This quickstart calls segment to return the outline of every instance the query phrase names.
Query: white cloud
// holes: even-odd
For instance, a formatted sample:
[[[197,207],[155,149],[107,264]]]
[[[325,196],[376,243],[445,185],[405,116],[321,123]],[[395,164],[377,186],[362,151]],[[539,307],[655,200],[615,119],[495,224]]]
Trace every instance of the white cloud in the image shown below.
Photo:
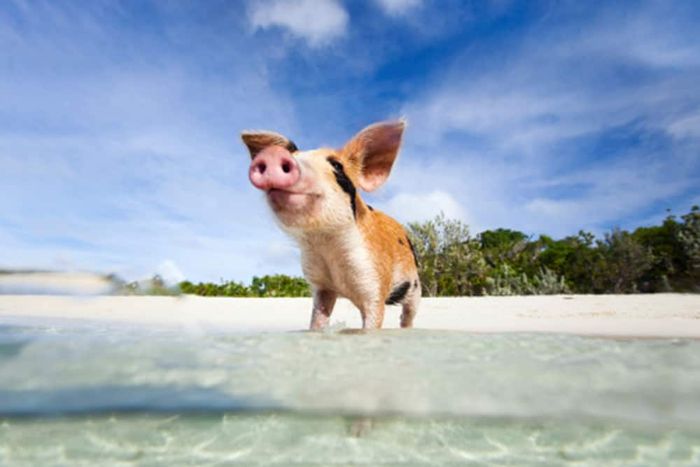
[[[576,185],[584,185],[589,187],[585,196],[562,198],[538,196],[525,203],[523,211],[537,223],[545,223],[551,225],[550,232],[560,235],[573,233],[579,229],[598,230],[599,224],[607,224],[626,217],[631,213],[643,212],[645,208],[653,203],[670,199],[697,185],[697,181],[690,178],[681,178],[669,172],[665,167],[665,162],[639,161],[632,158],[617,164],[602,164],[548,180],[549,184]]]
[[[291,34],[307,41],[310,46],[317,47],[325,45],[345,34],[349,19],[349,15],[337,0],[271,0],[253,4],[250,13],[250,20],[254,28],[267,29],[273,27],[279,27],[287,29]]]
[[[456,131],[484,137],[495,137],[495,143],[504,149],[513,148],[520,150],[553,140],[571,136],[590,130],[591,125],[579,119],[579,114],[586,103],[575,98],[564,96],[548,95],[533,89],[525,89],[509,81],[509,76],[489,77],[483,80],[471,80],[467,83],[446,83],[426,96],[407,105],[404,110],[417,132],[416,137],[425,142],[436,143],[446,134]]]
[[[442,212],[449,218],[466,220],[465,212],[459,202],[457,202],[453,196],[444,191],[438,190],[425,193],[415,192],[401,192],[384,202],[377,203],[381,209],[402,222],[423,221],[432,219]]]
[[[525,36],[507,52],[493,59],[485,58],[479,66],[472,66],[467,56],[460,58],[437,77],[425,94],[416,97],[405,105],[404,112],[410,119],[424,141],[435,143],[444,135],[455,131],[490,139],[502,149],[541,154],[547,144],[638,119],[645,119],[672,133],[691,133],[697,120],[696,102],[700,39],[677,26],[679,14],[662,3],[625,16],[623,21],[613,9],[590,23],[572,29],[568,26],[533,31],[529,37]],[[621,72],[632,74],[625,87],[619,86]]]
[[[171,259],[167,259],[160,263],[154,272],[157,274],[163,279],[165,283],[169,285],[173,285],[178,283],[186,279],[185,275],[182,272],[175,262]]]
[[[423,0],[376,0],[384,11],[388,14],[392,16],[397,16],[405,14],[409,11],[422,5]]]
[[[269,268],[271,264],[275,269],[272,271],[266,271],[266,272],[293,271],[298,275],[300,274],[300,252],[298,247],[293,240],[285,235],[283,238],[274,238],[268,241],[262,241],[257,254],[260,268],[262,269]]]
[[[700,139],[700,113],[687,115],[679,119],[671,122],[668,128],[671,134],[678,138],[696,138]]]

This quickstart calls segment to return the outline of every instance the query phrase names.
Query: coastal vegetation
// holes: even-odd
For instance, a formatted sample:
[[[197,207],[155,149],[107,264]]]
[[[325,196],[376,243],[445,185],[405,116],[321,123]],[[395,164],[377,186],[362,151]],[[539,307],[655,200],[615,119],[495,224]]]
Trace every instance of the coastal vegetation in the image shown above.
[[[195,283],[188,281],[183,281],[174,286],[168,286],[160,276],[155,276],[149,280],[125,284],[119,287],[120,293],[130,295],[177,295],[181,293],[205,296],[250,297],[303,297],[311,295],[309,284],[301,277],[294,277],[282,274],[253,277],[250,284],[234,281],[226,281],[222,280],[218,283],[204,282]]]
[[[274,275],[266,275],[262,277],[254,277],[249,285],[233,281],[223,281],[218,284],[206,283],[199,283],[195,284],[188,281],[184,281],[179,284],[179,288],[183,293],[194,294],[205,296],[226,296],[249,297],[302,297],[311,295],[310,288],[307,282],[302,277],[293,277],[281,274]]]
[[[632,232],[615,228],[599,239],[589,232],[581,231],[575,235],[556,240],[543,234],[534,239],[521,232],[507,229],[487,230],[475,236],[471,235],[467,226],[459,221],[447,219],[441,215],[428,222],[408,224],[408,230],[421,262],[420,274],[425,296],[479,295],[522,295],[572,293],[591,294],[618,293],[700,292],[700,209],[696,206],[680,218],[670,215],[659,225],[637,228]]]
[[[688,213],[679,217],[668,215],[660,225],[640,227],[632,231],[613,229],[599,238],[585,230],[558,240],[544,234],[534,238],[518,231],[500,228],[472,235],[467,225],[458,220],[448,219],[442,214],[429,221],[408,223],[407,230],[417,254],[424,296],[530,295],[579,293],[583,294],[681,292],[700,292],[700,208],[694,206]],[[122,289],[128,293],[163,294],[185,293],[207,296],[258,297],[298,297],[310,295],[310,287],[303,278],[279,274],[253,278],[250,284],[223,280],[218,283],[184,281],[175,287],[167,287],[158,276],[147,283],[127,283]]]

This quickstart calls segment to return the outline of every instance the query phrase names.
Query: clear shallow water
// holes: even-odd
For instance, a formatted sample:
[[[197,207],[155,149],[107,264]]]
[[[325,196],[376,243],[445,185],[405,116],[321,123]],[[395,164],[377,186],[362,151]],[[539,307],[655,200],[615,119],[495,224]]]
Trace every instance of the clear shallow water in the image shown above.
[[[386,331],[368,334],[322,333],[184,334],[170,330],[157,331],[102,324],[40,324],[0,321],[0,465],[62,463],[215,464],[219,463],[264,464],[491,463],[513,465],[574,462],[593,465],[603,462],[636,465],[663,464],[700,465],[700,340],[616,340],[554,335],[488,335],[427,331]]]

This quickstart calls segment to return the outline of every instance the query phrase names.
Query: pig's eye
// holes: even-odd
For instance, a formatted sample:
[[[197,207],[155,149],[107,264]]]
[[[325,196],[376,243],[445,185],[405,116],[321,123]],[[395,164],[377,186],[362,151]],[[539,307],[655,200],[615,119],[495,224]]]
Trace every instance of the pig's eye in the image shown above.
[[[286,146],[286,149],[291,153],[297,152],[298,151],[298,147],[296,145],[293,141],[289,140]]]
[[[334,175],[338,184],[341,188],[349,197],[353,216],[356,217],[356,189],[352,181],[345,172],[342,163],[341,163],[332,157],[327,157],[328,161],[334,169]]]
[[[343,171],[344,168],[343,167],[342,163],[331,157],[330,156],[327,160],[331,165],[337,172]]]

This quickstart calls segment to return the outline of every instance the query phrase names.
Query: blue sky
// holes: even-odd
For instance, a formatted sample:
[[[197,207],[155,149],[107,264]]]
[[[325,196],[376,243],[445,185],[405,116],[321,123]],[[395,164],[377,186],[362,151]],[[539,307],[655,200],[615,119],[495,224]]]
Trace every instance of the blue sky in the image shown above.
[[[248,280],[251,276],[277,272],[300,274],[296,248],[277,228],[260,194],[247,182],[248,156],[237,135],[245,128],[273,129],[289,136],[303,149],[324,145],[339,146],[367,123],[404,116],[410,122],[401,156],[388,184],[367,200],[403,221],[429,219],[440,211],[469,223],[474,232],[500,226],[563,237],[584,228],[599,233],[613,227],[631,228],[660,221],[668,208],[679,215],[700,202],[700,10],[698,2],[549,2],[398,0],[152,1],[9,1],[0,3],[0,268],[42,268],[115,272],[131,280],[158,272],[169,278]]]

